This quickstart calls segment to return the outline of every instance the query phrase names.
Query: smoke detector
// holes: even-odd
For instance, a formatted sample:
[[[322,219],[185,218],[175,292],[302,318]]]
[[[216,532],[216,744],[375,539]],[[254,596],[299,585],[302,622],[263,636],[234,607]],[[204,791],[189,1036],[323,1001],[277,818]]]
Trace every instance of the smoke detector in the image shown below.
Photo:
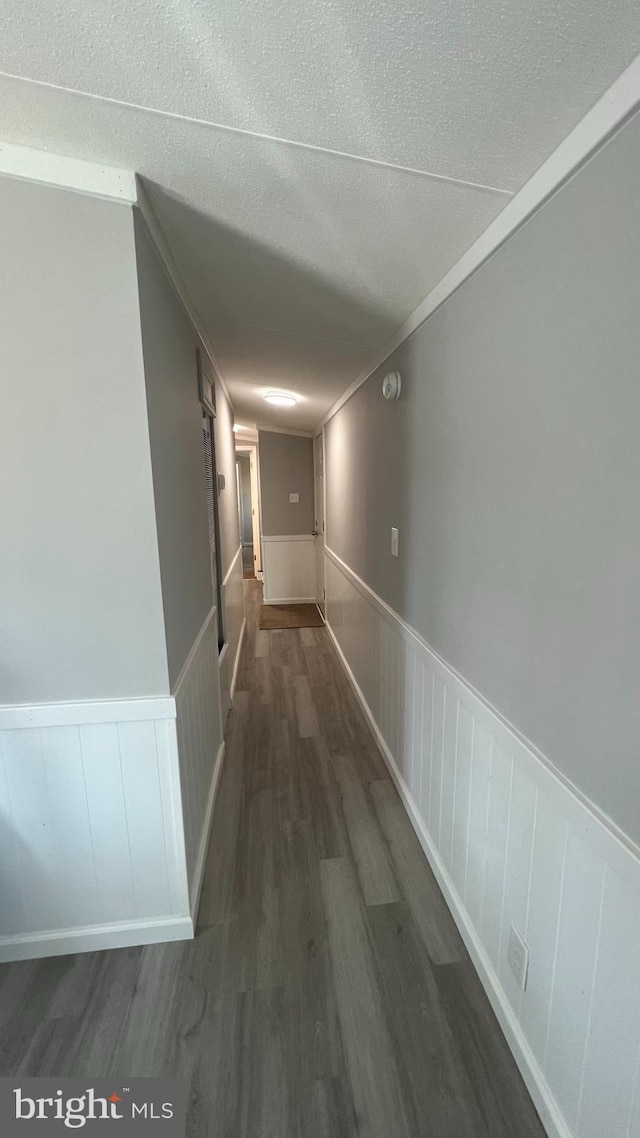
[[[401,374],[397,371],[388,373],[384,378],[382,385],[382,392],[385,399],[389,401],[397,401],[401,393]]]

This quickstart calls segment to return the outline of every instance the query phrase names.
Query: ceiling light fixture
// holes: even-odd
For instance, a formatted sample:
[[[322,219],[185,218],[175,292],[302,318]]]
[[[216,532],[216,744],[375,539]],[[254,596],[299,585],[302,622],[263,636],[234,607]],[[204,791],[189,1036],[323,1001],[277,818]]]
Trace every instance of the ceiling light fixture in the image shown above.
[[[248,431],[250,429],[249,428],[243,425],[239,424],[234,424],[233,427],[233,431],[236,432]]]
[[[282,407],[292,407],[296,405],[297,401],[296,397],[288,393],[273,391],[269,391],[264,395],[265,400],[271,404]]]

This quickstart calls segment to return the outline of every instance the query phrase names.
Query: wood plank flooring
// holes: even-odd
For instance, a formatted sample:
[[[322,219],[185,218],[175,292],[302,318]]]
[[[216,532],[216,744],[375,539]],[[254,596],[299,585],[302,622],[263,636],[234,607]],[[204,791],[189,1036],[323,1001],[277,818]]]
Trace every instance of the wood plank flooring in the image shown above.
[[[246,582],[248,621],[202,893],[196,940],[0,966],[0,1075],[184,1075],[189,1085],[188,1135],[203,1138],[543,1138],[543,1130],[456,929],[324,629],[259,631],[260,583]]]

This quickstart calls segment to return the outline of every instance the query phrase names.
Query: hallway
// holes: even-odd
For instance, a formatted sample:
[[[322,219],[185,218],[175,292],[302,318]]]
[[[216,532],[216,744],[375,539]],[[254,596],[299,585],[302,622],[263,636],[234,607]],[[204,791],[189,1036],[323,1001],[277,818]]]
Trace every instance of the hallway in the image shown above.
[[[195,941],[15,963],[0,968],[0,1073],[4,1075],[184,1075],[190,1083],[189,1135],[216,1138],[331,1138],[361,1135],[370,1138],[541,1138],[544,1132],[324,629],[259,631],[260,583],[245,583],[248,622],[215,815]]]

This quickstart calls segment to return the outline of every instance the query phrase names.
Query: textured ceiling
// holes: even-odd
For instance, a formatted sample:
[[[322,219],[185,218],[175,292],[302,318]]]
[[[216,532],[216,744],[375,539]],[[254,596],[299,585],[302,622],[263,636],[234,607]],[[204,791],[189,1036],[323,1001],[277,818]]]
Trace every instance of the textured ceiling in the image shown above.
[[[640,11],[635,0],[558,1],[430,0],[404,10],[397,0],[276,0],[268,5],[256,0],[108,0],[3,0],[0,30],[0,139],[139,171],[179,268],[209,335],[240,414],[253,420],[310,429],[442,276],[628,64],[640,49]],[[260,390],[269,384],[292,388],[305,397],[293,413],[266,411]]]
[[[410,5],[392,0],[166,0],[4,0],[0,70],[167,111],[405,165],[513,188],[532,172],[636,54],[640,19],[636,0],[426,0]]]

